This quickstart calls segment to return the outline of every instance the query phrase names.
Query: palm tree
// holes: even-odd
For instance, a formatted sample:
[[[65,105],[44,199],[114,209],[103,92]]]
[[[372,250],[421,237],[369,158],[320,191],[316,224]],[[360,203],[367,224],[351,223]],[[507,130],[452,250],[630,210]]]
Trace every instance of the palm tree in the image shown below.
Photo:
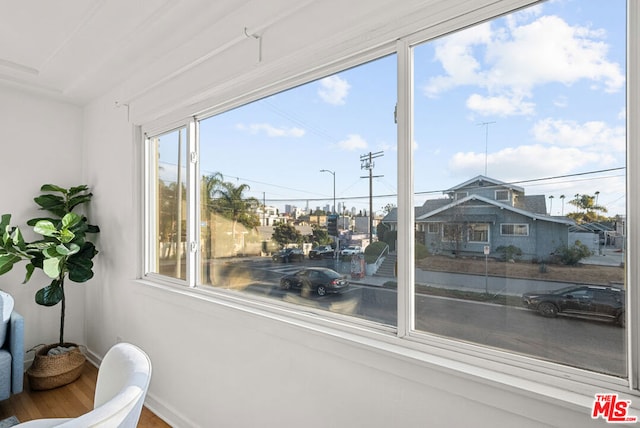
[[[552,215],[552,204],[554,196],[552,195],[549,196],[550,204],[549,215]]]
[[[607,211],[606,207],[597,205],[596,203],[597,195],[593,196],[585,194],[576,194],[574,199],[568,202],[577,207],[581,212],[568,214],[569,216],[575,219],[579,222],[586,223],[596,221],[600,216],[598,212],[606,213]]]
[[[219,196],[215,201],[215,209],[223,216],[232,220],[232,233],[233,241],[235,244],[236,229],[237,223],[240,223],[248,229],[253,229],[259,225],[259,220],[256,215],[254,208],[259,205],[259,201],[253,197],[244,198],[244,192],[250,189],[249,184],[241,184],[237,186],[230,182],[221,182],[219,187],[216,192]]]
[[[564,216],[564,203],[565,195],[563,194],[559,196],[562,201],[562,208],[561,215]]]

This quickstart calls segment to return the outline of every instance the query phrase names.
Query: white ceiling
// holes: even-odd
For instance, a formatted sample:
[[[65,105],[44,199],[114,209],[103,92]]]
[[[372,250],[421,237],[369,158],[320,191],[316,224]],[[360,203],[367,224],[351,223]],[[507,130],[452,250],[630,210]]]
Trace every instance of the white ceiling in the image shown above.
[[[246,26],[250,36],[257,27],[280,20],[314,1],[268,0],[59,0],[0,0],[0,82],[33,90],[76,103],[83,104],[169,55],[175,58],[196,36],[213,28],[225,28],[227,40],[211,40],[211,50],[244,36],[243,31]],[[174,61],[174,67],[178,68],[182,65]]]
[[[185,80],[205,77],[210,86],[225,85],[252,70],[256,72],[255,62],[260,62],[259,73],[277,69],[272,65],[287,61],[285,70],[302,69],[301,61],[310,63],[331,52],[323,61],[384,41],[425,25],[425,19],[437,23],[464,14],[471,8],[494,5],[497,0],[315,0],[0,0],[0,85],[8,85],[82,105],[118,86],[124,91],[123,100],[138,99],[155,88],[166,87],[168,82],[185,86]],[[534,0],[508,0],[512,3],[526,3]]]

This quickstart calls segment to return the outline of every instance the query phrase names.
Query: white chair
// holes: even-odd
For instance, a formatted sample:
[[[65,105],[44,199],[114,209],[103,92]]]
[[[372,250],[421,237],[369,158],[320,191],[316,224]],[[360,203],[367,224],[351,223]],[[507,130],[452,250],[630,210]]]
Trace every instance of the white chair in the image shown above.
[[[17,427],[39,428],[44,427],[85,428],[91,427],[114,428],[135,428],[138,422],[151,377],[152,368],[150,360],[146,353],[134,345],[126,343],[120,343],[113,346],[106,354],[99,368],[94,399],[94,409],[78,418],[68,419],[59,418],[53,419],[40,419],[18,424]]]

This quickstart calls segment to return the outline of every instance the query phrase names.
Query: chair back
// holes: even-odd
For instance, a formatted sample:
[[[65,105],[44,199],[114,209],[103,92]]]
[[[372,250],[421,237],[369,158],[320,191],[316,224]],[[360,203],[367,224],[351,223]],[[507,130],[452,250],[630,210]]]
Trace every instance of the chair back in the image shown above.
[[[94,399],[94,410],[59,426],[64,427],[104,427],[135,428],[138,422],[149,385],[152,369],[150,360],[146,353],[134,345],[127,343],[118,343],[107,352],[99,368]]]

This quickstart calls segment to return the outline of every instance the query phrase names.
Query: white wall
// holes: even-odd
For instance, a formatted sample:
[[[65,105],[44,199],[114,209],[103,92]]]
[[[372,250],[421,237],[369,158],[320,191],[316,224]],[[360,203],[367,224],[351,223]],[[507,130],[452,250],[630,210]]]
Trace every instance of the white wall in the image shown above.
[[[20,226],[27,237],[34,237],[26,223],[28,219],[42,214],[32,199],[38,195],[41,184],[50,183],[66,187],[82,184],[83,163],[82,120],[82,111],[79,107],[45,98],[8,86],[0,86],[0,148],[2,191],[0,213],[12,213],[12,225]],[[51,281],[40,272],[36,272],[28,284],[22,285],[24,277],[24,266],[15,266],[13,271],[0,277],[0,288],[12,294],[16,300],[16,308],[25,318],[25,344],[28,349],[40,343],[54,343],[58,340],[59,312],[60,306],[47,308],[37,305],[34,300],[35,292]],[[68,301],[65,340],[80,343],[84,343],[84,286],[71,283],[66,286]]]

